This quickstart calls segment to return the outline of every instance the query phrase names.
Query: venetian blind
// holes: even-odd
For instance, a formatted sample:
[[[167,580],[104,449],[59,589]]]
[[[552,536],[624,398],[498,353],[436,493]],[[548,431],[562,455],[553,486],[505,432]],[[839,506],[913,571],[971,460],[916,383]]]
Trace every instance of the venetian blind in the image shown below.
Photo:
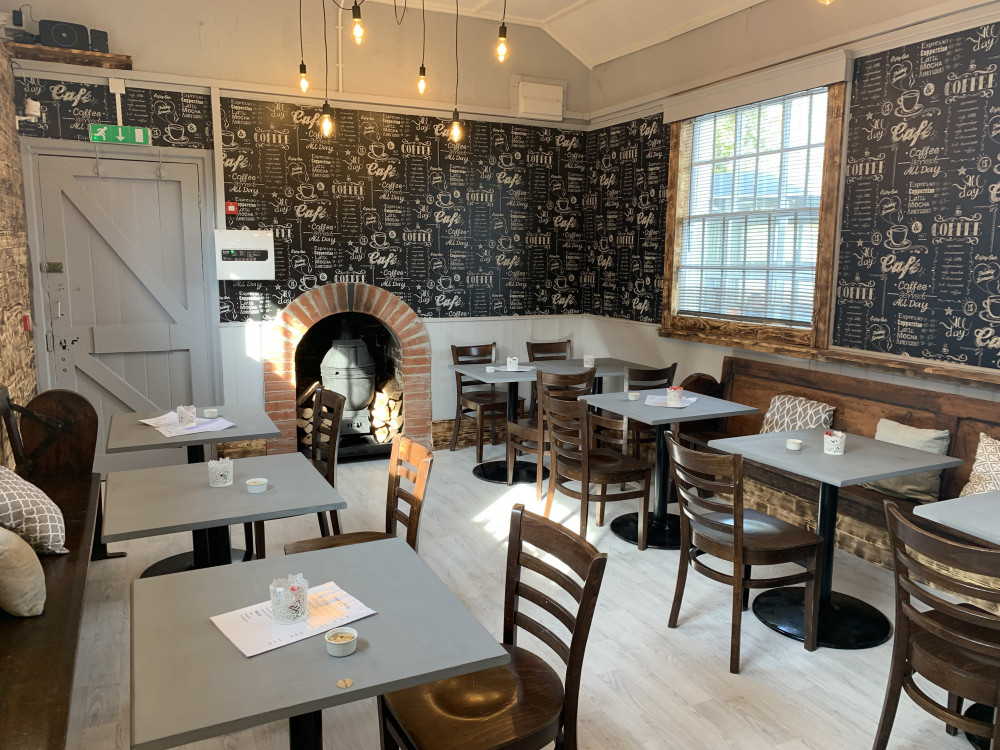
[[[679,235],[681,242],[677,280],[677,314],[796,326],[811,326],[812,319],[827,106],[827,88],[819,88],[687,120],[682,131],[682,212]]]

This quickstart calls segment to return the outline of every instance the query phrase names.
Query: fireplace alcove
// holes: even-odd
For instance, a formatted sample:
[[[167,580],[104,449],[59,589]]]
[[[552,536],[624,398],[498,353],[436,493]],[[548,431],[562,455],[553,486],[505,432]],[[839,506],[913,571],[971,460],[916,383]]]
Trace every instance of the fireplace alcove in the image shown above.
[[[297,298],[276,316],[264,345],[265,409],[281,432],[281,437],[267,440],[267,453],[284,453],[297,451],[296,422],[296,394],[300,393],[296,371],[296,354],[300,343],[313,327],[330,317],[344,313],[358,313],[376,320],[398,344],[400,354],[398,368],[404,393],[403,404],[403,434],[429,448],[431,444],[430,343],[426,327],[413,310],[400,298],[384,289],[361,283],[334,283],[315,288]],[[314,381],[315,377],[302,385],[305,389]]]

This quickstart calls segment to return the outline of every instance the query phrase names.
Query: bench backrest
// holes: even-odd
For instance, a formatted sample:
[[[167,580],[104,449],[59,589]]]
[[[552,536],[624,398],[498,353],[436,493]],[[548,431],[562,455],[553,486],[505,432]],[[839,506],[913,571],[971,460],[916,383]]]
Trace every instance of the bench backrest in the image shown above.
[[[949,430],[951,437],[948,455],[964,459],[964,465],[942,472],[941,498],[956,497],[969,478],[981,431],[1000,439],[1000,403],[933,389],[934,383],[928,383],[928,389],[902,386],[798,367],[735,357],[725,357],[721,374],[722,398],[758,408],[761,413],[729,418],[723,426],[726,434],[743,435],[758,432],[772,397],[781,394],[804,397],[836,406],[833,428],[873,438],[878,421],[884,418],[919,428]]]
[[[17,418],[6,387],[0,387],[0,421],[7,436],[18,473],[29,479],[33,476],[73,476],[90,474],[93,468],[98,429],[98,416],[95,409],[85,397],[72,391],[56,389],[47,391],[33,398],[21,411]]]

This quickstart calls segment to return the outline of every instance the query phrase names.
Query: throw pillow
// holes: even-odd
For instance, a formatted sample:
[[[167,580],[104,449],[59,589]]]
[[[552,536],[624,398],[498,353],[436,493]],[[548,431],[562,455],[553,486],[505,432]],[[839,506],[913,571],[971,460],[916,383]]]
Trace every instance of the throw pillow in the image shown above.
[[[879,419],[874,439],[942,455],[946,454],[949,446],[950,434],[947,430],[924,429],[916,428],[887,419]],[[940,490],[941,470],[938,470],[880,480],[865,484],[866,487],[897,497],[922,502],[932,502],[939,499]]]
[[[65,529],[62,511],[42,491],[7,468],[0,466],[0,526],[14,532],[27,542],[36,552],[52,554],[63,554],[69,552],[65,547]]]
[[[829,428],[832,424],[835,407],[819,402],[800,397],[788,395],[777,395],[772,398],[760,431],[762,433],[780,432],[821,427]]]
[[[960,497],[989,491],[1000,490],[1000,441],[980,432],[980,438],[972,470],[967,483],[960,492]]]
[[[30,546],[13,532],[0,527],[0,609],[14,616],[26,617],[39,615],[43,612],[46,594],[44,573],[37,556]]]

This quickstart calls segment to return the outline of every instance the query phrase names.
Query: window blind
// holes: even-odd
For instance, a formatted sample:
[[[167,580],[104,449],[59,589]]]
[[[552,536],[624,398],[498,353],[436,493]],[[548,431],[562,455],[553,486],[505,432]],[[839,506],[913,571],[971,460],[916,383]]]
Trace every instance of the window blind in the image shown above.
[[[819,88],[699,117],[685,123],[682,142],[685,199],[680,224],[681,247],[677,279],[677,314],[809,327],[812,317],[827,108],[827,88]]]

